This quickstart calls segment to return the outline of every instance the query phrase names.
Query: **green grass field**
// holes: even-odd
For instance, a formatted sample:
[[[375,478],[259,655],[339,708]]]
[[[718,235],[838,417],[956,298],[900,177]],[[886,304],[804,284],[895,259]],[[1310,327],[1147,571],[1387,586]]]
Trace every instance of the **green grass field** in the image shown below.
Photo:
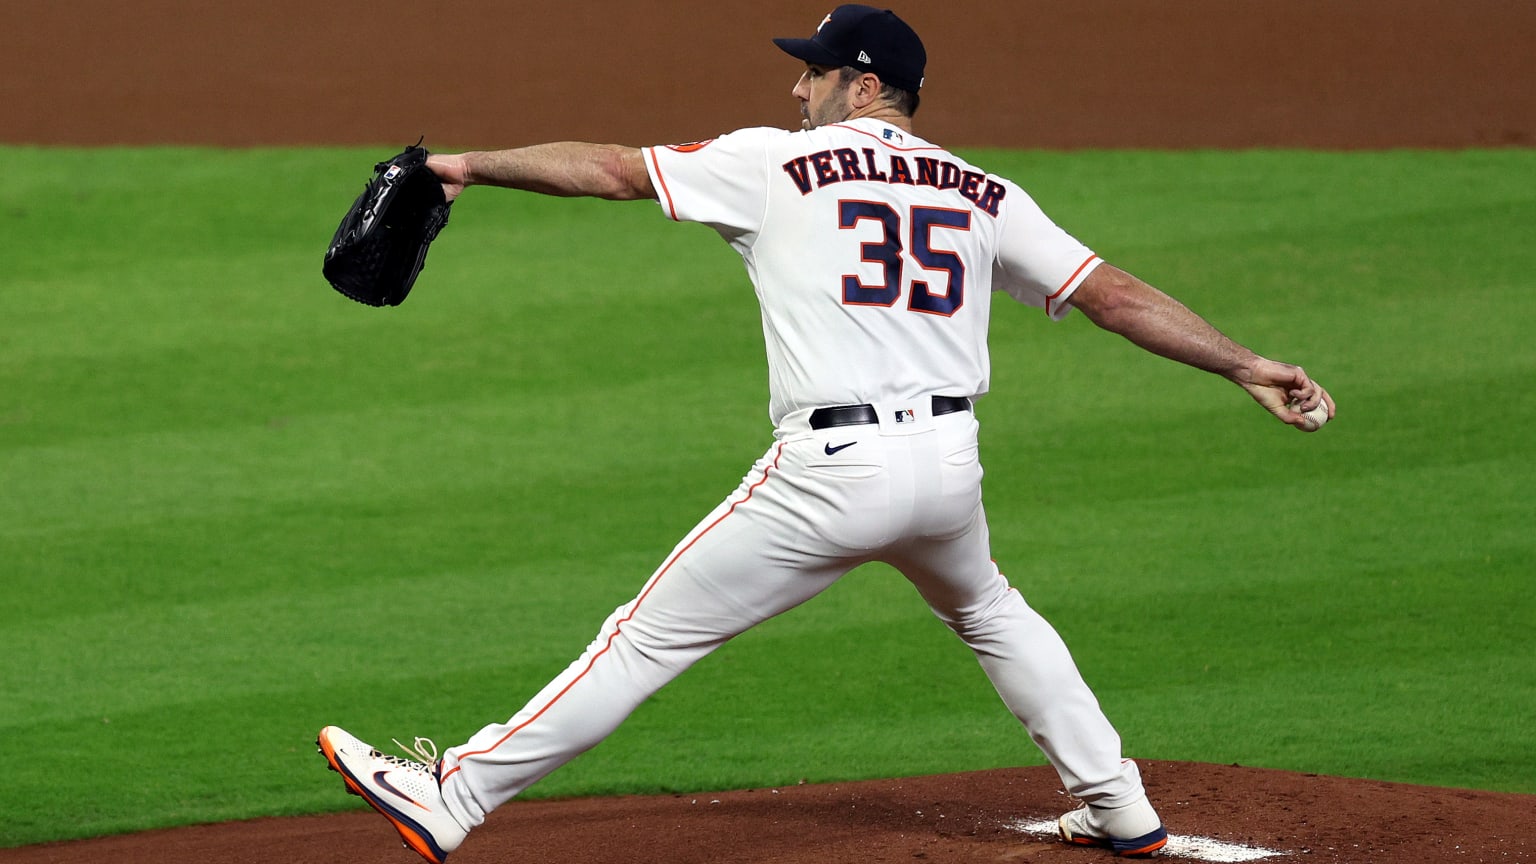
[[[183,823],[356,808],[312,749],[317,728],[335,722],[377,743],[427,734],[445,746],[510,713],[576,654],[692,524],[728,493],[770,439],[757,308],[739,261],[706,227],[670,225],[652,204],[556,200],[478,189],[461,200],[411,299],[399,309],[365,309],[332,292],[318,272],[325,244],[378,150],[66,150],[8,148],[0,188],[0,646],[1,846]],[[1029,188],[1050,214],[1107,258],[1177,295],[1256,351],[1305,364],[1339,400],[1338,420],[1310,437],[1275,424],[1232,385],[1140,352],[1078,318],[1058,325],[1003,300],[994,309],[994,393],[980,404],[995,556],[1031,602],[1058,625],[1134,756],[1250,765],[1436,785],[1536,792],[1536,598],[1536,290],[1536,151],[966,153]],[[614,737],[531,791],[536,796],[721,788],[955,771],[1041,762],[967,653],[893,571],[872,567],[722,649],[643,707]]]

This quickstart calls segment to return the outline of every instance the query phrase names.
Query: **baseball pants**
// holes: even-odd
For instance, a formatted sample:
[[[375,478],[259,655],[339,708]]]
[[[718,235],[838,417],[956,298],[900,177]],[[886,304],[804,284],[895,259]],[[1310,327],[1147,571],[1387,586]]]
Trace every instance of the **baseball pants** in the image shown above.
[[[992,560],[982,500],[976,417],[969,410],[934,417],[929,408],[877,404],[878,424],[812,429],[808,410],[789,414],[776,430],[774,443],[730,495],[680,542],[632,600],[613,611],[584,653],[506,722],[491,724],[444,754],[441,787],[450,811],[467,829],[483,823],[486,814],[609,735],[649,696],[732,637],[819,594],[852,568],[871,561],[885,561],[906,575],[935,614],[971,648],[999,695],[1057,769],[1068,792],[1106,808],[1132,803],[1144,794],[1136,765],[1120,756],[1120,741],[1055,630],[1011,587]]]

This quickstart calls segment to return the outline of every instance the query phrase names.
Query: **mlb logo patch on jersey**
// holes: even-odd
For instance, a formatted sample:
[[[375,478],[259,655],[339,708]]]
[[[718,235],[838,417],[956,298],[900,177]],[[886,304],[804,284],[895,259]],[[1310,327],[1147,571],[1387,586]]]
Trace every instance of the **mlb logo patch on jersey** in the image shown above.
[[[901,133],[891,128],[884,129],[882,134],[884,139],[888,141],[892,141],[897,144],[903,143],[904,139]]]
[[[895,412],[894,419],[896,423],[909,423],[915,420],[914,410],[910,409],[903,409]]]

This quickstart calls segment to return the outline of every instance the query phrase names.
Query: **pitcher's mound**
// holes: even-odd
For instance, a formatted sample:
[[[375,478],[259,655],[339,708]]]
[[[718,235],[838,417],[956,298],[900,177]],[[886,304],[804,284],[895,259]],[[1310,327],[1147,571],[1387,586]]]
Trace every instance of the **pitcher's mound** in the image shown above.
[[[851,864],[1025,862],[1077,864],[1115,860],[1104,850],[1066,846],[1049,834],[1055,817],[1074,806],[1050,768],[1021,768],[899,779],[674,795],[512,802],[495,813],[450,859],[455,864]],[[1229,766],[1139,760],[1146,783],[1171,835],[1164,860],[1377,864],[1431,864],[1435,862],[1536,862],[1536,796],[1425,787]],[[401,847],[391,827],[372,810],[344,814],[211,825],[0,851],[2,864],[135,864],[239,864],[244,862],[418,864],[418,856]]]

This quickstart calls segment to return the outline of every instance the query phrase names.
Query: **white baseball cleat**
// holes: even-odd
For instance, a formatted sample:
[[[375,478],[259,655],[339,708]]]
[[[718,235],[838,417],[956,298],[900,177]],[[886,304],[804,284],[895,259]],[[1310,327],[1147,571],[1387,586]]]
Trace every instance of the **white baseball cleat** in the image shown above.
[[[433,745],[430,755],[418,753],[426,761],[418,761],[384,754],[338,727],[327,726],[318,734],[317,745],[332,769],[342,775],[349,792],[359,796],[391,822],[406,845],[433,864],[441,864],[465,839],[467,832],[446,809],[438,779],[439,762]]]
[[[1115,855],[1123,857],[1147,857],[1155,854],[1167,844],[1168,835],[1155,811],[1146,799],[1142,799],[1134,804],[1112,809],[1092,807],[1091,804],[1069,812],[1058,819],[1060,835],[1065,842],[1111,849]]]

